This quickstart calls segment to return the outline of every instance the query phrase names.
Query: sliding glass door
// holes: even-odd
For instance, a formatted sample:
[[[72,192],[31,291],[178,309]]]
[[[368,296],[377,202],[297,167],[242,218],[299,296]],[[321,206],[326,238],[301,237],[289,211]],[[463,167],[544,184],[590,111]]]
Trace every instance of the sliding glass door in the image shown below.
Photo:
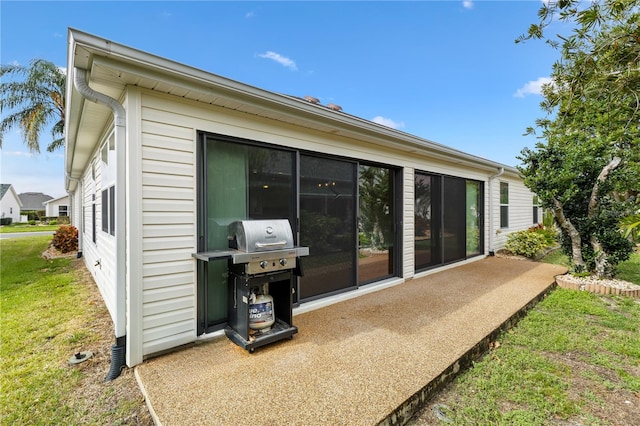
[[[245,219],[289,219],[294,233],[296,245],[309,247],[309,255],[301,259],[304,275],[299,279],[294,296],[295,302],[311,300],[356,288],[397,274],[399,257],[397,228],[400,217],[398,195],[399,169],[320,154],[311,153],[217,135],[203,133],[198,148],[198,251],[228,250],[228,225],[234,221]],[[198,325],[200,333],[219,329],[227,320],[227,281],[228,269],[226,260],[198,262]]]
[[[309,247],[309,255],[303,259],[304,275],[300,280],[300,299],[308,299],[321,295],[341,291],[355,286],[355,270],[356,266],[355,237],[356,163],[328,158],[300,154],[300,245]]]
[[[424,269],[441,263],[441,189],[441,177],[436,175],[420,174],[416,173],[415,178],[414,225],[414,237],[415,269]]]
[[[206,231],[206,241],[201,242],[198,250],[228,250],[228,225],[235,220],[252,219],[286,218],[295,226],[294,182],[294,152],[237,143],[214,137],[206,137],[201,148],[204,157],[203,172],[200,193],[206,207],[200,213],[200,228]],[[204,329],[225,322],[227,317],[227,260],[219,260],[206,263],[208,282],[202,283],[200,291],[203,295],[201,302],[201,322],[204,322]]]
[[[482,237],[483,223],[483,187],[482,182],[447,176],[442,176],[419,172],[415,173],[415,234],[414,238],[415,258],[415,270],[421,270],[435,266],[465,259],[482,253],[483,241]]]
[[[394,170],[384,167],[360,164],[359,168],[358,187],[359,210],[358,217],[358,284],[364,284],[394,275],[395,243],[396,239],[395,226],[395,177]]]

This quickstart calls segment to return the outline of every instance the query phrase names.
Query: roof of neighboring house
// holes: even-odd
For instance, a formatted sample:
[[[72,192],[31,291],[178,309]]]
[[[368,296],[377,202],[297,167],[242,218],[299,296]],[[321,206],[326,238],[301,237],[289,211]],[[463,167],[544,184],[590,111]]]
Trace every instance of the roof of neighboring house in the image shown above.
[[[64,201],[68,202],[69,200],[69,196],[67,195],[65,195],[57,198],[53,198],[43,203],[44,205],[56,202]]]
[[[19,194],[17,194],[22,204],[22,210],[44,210],[44,202],[51,200],[53,197],[40,192],[28,192]]]
[[[7,192],[11,191],[14,195],[14,196],[17,200],[20,207],[22,208],[22,202],[17,194],[16,195],[15,188],[11,185],[13,184],[0,184],[0,200],[3,199]]]
[[[11,186],[11,184],[0,184],[0,199],[2,199]]]

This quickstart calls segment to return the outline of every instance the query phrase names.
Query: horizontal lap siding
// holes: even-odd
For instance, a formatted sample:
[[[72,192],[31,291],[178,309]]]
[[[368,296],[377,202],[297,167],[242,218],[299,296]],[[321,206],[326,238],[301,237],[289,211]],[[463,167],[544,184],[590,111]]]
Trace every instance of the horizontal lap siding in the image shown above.
[[[499,230],[496,236],[495,243],[495,249],[499,249],[503,248],[510,233],[527,229],[533,225],[533,193],[521,181],[500,177],[494,181],[494,206],[495,212],[494,225],[494,229]],[[509,183],[509,226],[505,229],[500,229],[500,181]]]
[[[195,251],[196,231],[195,142],[193,128],[181,123],[182,119],[174,114],[171,108],[160,109],[156,106],[151,107],[154,98],[143,96],[142,121],[142,224],[143,328],[143,354],[147,355],[195,340],[196,303],[195,264],[192,255]]]
[[[115,322],[116,302],[115,253],[115,237],[102,230],[102,192],[103,188],[102,181],[102,167],[95,167],[95,173],[93,177],[94,164],[100,164],[99,152],[96,152],[83,174],[81,187],[82,193],[79,198],[83,212],[74,212],[74,215],[78,214],[80,218],[84,217],[81,227],[82,237],[82,250],[84,263],[92,275],[113,321]],[[95,226],[96,242],[93,241],[94,222],[93,211],[94,202],[95,204]],[[93,196],[95,194],[95,202]]]
[[[403,277],[408,278],[413,277],[415,268],[414,261],[414,225],[415,215],[414,211],[415,207],[414,197],[415,189],[415,176],[413,168],[405,168],[403,176],[403,215]]]

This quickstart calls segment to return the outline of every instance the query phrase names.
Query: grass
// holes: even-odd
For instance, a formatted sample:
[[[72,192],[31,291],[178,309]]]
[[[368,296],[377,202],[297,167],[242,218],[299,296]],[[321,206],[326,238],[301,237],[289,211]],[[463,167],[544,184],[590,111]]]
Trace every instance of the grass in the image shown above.
[[[623,280],[632,282],[640,285],[640,252],[636,252],[631,255],[630,259],[616,266],[616,278]]]
[[[16,223],[18,224],[4,225],[0,227],[0,233],[4,234],[7,233],[30,232],[55,231],[59,228],[60,225],[31,225],[24,223]]]
[[[630,298],[608,297],[558,288],[539,304],[513,329],[500,337],[500,345],[455,380],[437,401],[447,407],[446,413],[453,424],[464,425],[486,424],[497,425],[533,425],[558,424],[609,424],[608,415],[617,424],[632,423],[638,412],[631,412],[624,418],[625,398],[637,405],[637,396],[640,391],[640,304]]]
[[[1,300],[2,305],[1,346],[2,395],[0,396],[3,424],[26,423],[40,423],[51,414],[61,422],[70,415],[63,401],[64,395],[70,388],[78,383],[79,377],[74,370],[64,368],[62,364],[71,351],[65,342],[69,325],[82,312],[75,301],[78,296],[70,266],[70,259],[44,260],[39,255],[46,247],[50,237],[35,237],[22,239],[3,240],[1,257],[2,275]]]
[[[104,371],[97,371],[98,384],[90,383],[97,361],[91,360],[73,368],[67,362],[74,353],[91,348],[97,353],[104,353],[99,344],[102,335],[96,322],[106,309],[96,303],[95,286],[85,280],[71,258],[45,260],[40,256],[51,240],[50,235],[1,240],[0,264],[2,277],[0,296],[2,312],[0,358],[0,386],[0,424],[113,424],[115,412],[119,416],[114,419],[130,417],[132,412],[141,408],[141,399],[135,400],[135,407],[127,400],[113,402],[110,395],[126,382],[113,381],[108,384],[103,383],[108,367],[108,360]],[[95,391],[87,390],[87,383]],[[90,396],[77,396],[83,393]]]
[[[556,288],[510,331],[502,334],[497,345],[470,369],[459,376],[426,407],[441,406],[453,425],[532,425],[565,424],[600,425],[613,424],[634,424],[640,416],[638,400],[640,396],[640,300],[625,297],[607,296]],[[640,254],[636,253],[629,260],[619,265],[616,278],[640,284]],[[549,263],[567,265],[567,257],[555,251],[542,260]]]

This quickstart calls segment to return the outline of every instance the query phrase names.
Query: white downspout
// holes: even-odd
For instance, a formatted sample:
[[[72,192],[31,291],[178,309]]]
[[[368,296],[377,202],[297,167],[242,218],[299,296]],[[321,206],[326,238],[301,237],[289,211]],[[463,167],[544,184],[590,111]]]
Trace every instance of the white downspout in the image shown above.
[[[116,177],[115,223],[116,227],[115,231],[116,243],[116,285],[115,289],[116,299],[114,328],[117,341],[126,335],[126,237],[125,216],[126,212],[125,203],[125,183],[126,175],[125,168],[126,118],[126,112],[123,106],[115,99],[91,89],[86,82],[86,70],[74,67],[74,84],[79,93],[88,100],[108,106],[113,111],[115,128],[114,133],[115,140],[117,172]]]
[[[493,187],[493,183],[494,179],[500,176],[504,173],[504,167],[500,167],[497,173],[489,177],[488,185],[489,195],[489,255],[492,256],[495,254],[494,245],[494,216]]]

